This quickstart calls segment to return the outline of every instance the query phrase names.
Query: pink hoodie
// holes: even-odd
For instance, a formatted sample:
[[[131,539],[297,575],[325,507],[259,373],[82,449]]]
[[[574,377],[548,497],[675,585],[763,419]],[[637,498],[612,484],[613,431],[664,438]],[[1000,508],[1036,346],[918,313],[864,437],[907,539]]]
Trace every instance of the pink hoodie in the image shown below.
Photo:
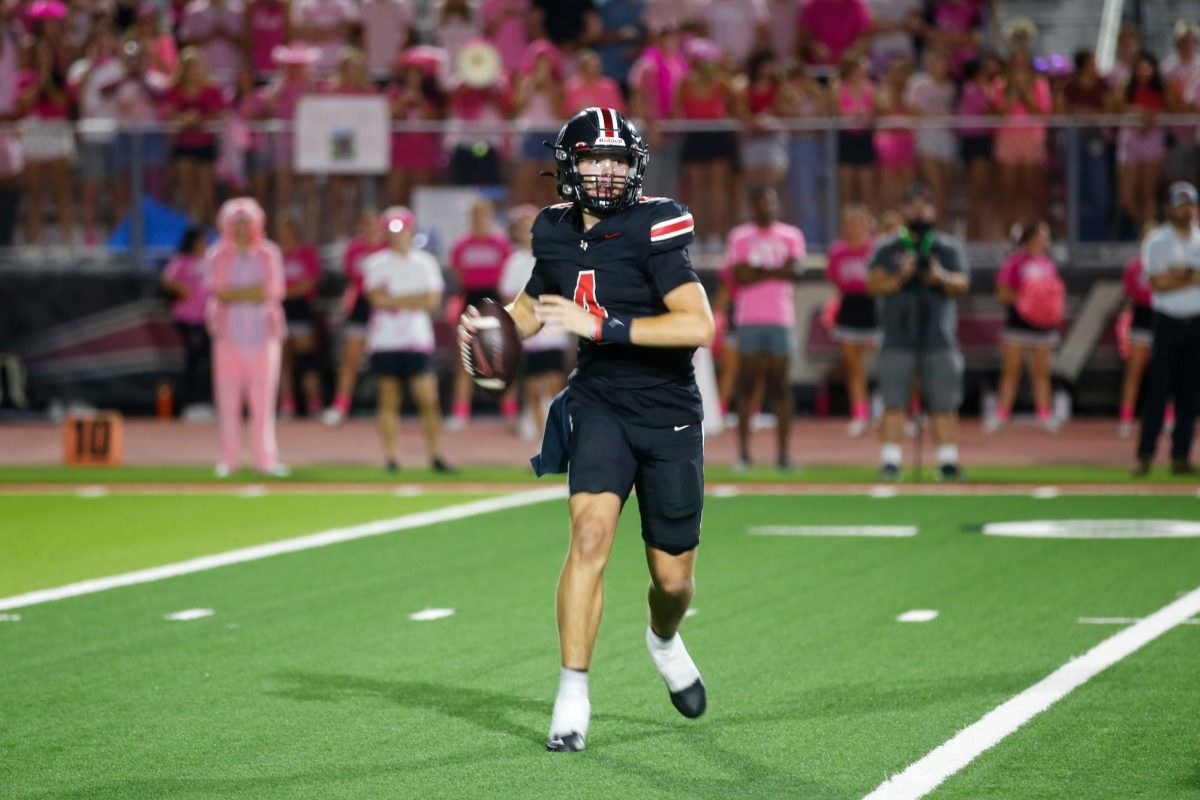
[[[265,317],[267,337],[282,341],[286,330],[282,301],[285,295],[285,276],[281,252],[277,245],[264,237],[265,215],[258,203],[251,198],[243,197],[229,200],[223,204],[218,214],[219,240],[209,248],[206,257],[209,263],[209,287],[212,292],[207,311],[208,328],[215,339],[227,339],[230,335],[230,304],[221,302],[215,297],[218,292],[238,285],[233,272],[239,253],[233,238],[233,223],[238,216],[249,217],[251,229],[251,241],[248,251],[251,256],[259,261],[266,298],[260,308]]]

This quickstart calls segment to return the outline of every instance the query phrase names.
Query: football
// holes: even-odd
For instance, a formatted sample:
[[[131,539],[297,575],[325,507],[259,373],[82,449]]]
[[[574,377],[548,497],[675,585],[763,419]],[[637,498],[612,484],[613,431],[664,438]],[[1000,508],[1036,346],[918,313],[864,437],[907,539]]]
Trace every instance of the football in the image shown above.
[[[462,359],[464,367],[477,385],[493,396],[498,398],[510,387],[520,372],[523,350],[521,339],[515,323],[502,304],[487,298],[479,308],[480,315],[471,321],[476,330],[462,346]]]

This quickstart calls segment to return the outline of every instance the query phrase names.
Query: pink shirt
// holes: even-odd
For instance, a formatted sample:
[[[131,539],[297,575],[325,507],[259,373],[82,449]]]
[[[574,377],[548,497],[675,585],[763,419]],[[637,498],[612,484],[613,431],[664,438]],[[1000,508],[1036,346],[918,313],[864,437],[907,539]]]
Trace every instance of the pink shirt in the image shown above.
[[[36,96],[26,116],[50,120],[68,120],[70,109],[70,101],[67,97],[66,86],[61,93],[62,99],[57,102],[51,101],[48,94],[40,91]],[[23,93],[37,84],[37,76],[33,70],[23,70],[19,77],[17,84],[18,92]]]
[[[630,87],[634,87],[645,96],[648,110],[657,119],[670,119],[673,113],[673,102],[677,89],[689,70],[687,62],[679,52],[668,53],[657,47],[647,47],[631,67],[628,80]]]
[[[245,350],[256,349],[267,341],[269,334],[269,304],[265,302],[236,302],[226,304],[228,311],[228,329],[229,339],[232,343]],[[263,263],[252,250],[234,254],[228,287],[233,289],[250,287],[264,283],[266,276]]]
[[[346,23],[352,23],[358,19],[357,7],[346,0],[296,0],[293,9],[293,20],[307,27],[314,28],[322,33],[333,30]],[[320,50],[320,57],[314,66],[316,70],[324,72],[332,71],[336,67],[339,53],[348,42],[336,37],[311,43]]]
[[[791,259],[802,260],[806,252],[805,238],[798,228],[781,222],[775,222],[765,230],[754,223],[747,223],[734,228],[729,235],[724,267],[730,269],[737,264],[747,264],[758,269],[776,269],[782,267]],[[795,321],[793,282],[782,280],[766,280],[751,284],[739,286],[734,301],[734,319],[738,326],[752,325],[793,326]]]
[[[218,6],[209,0],[192,0],[186,7],[179,31],[180,40],[189,43],[219,34],[220,38],[212,39],[199,46],[205,57],[210,74],[218,83],[232,83],[243,62],[242,48],[225,36],[240,36],[244,33],[245,11],[241,0],[226,0]]]
[[[622,114],[626,113],[626,109],[623,94],[617,83],[610,78],[602,76],[594,83],[584,83],[578,75],[568,80],[565,89],[565,104],[569,112],[575,110],[590,107],[602,107],[614,108]]]
[[[306,83],[298,81],[268,84],[259,91],[259,111],[275,119],[288,120],[293,120],[299,99],[306,94],[315,90]]]
[[[1016,131],[1028,133],[1041,132],[1045,130],[1043,125],[1033,125],[1010,122],[1006,120],[1016,120],[1036,115],[1050,114],[1052,107],[1052,100],[1049,84],[1044,78],[1038,77],[1033,79],[1031,95],[1035,107],[1027,109],[1022,102],[1017,102],[1003,115],[1006,122],[1003,126],[1003,130],[1011,132]],[[995,84],[993,101],[997,107],[1004,108],[1006,83],[1001,79]]]
[[[823,44],[832,52],[828,59],[820,61],[813,59],[813,63],[835,65],[839,63],[843,55],[859,37],[871,30],[872,22],[870,12],[863,0],[806,0],[802,6],[796,24],[807,29],[814,40]]]
[[[303,245],[283,254],[283,265],[286,288],[290,291],[294,286],[305,281],[311,280],[319,282],[321,275],[321,268],[316,250],[312,245]],[[314,299],[317,294],[317,286],[315,282],[313,287],[298,299]]]
[[[973,81],[963,84],[958,103],[957,113],[961,116],[983,116],[993,107],[991,101],[989,90]],[[959,131],[959,136],[976,137],[992,134],[992,128],[986,128],[964,128]]]
[[[743,65],[755,46],[758,27],[766,25],[770,18],[765,0],[709,0],[703,7],[700,13],[702,19],[708,23],[709,38],[717,44],[725,54],[739,64]]]
[[[274,72],[277,68],[272,58],[272,52],[275,47],[285,44],[287,40],[288,9],[283,3],[266,0],[252,0],[249,13],[249,33],[251,40],[251,67],[256,74],[268,74]]]
[[[768,0],[768,8],[771,39],[771,45],[780,59],[791,59],[795,52],[797,41],[796,23],[799,11],[799,0]]]
[[[511,72],[520,70],[525,50],[529,40],[526,22],[531,10],[530,0],[484,0],[480,8],[479,15],[486,31],[490,25],[495,25],[488,39],[498,49],[504,67]],[[509,10],[513,12],[506,17],[505,12]]]
[[[1140,257],[1132,259],[1126,266],[1123,276],[1123,286],[1133,303],[1138,306],[1151,307],[1153,291],[1149,283],[1149,279],[1144,270],[1143,263]]]
[[[503,272],[504,265],[511,252],[511,244],[507,238],[498,232],[478,237],[469,233],[457,241],[453,248],[450,259],[450,263],[458,278],[462,288],[468,290],[494,289],[498,285]]]
[[[840,240],[830,246],[828,252],[827,279],[835,285],[843,296],[867,293],[868,262],[874,245],[870,242],[862,246],[853,248]]]
[[[220,90],[212,84],[205,86],[198,92],[190,96],[185,96],[178,87],[173,87],[167,94],[166,105],[172,114],[188,111],[195,111],[207,117],[223,110],[225,103]],[[202,147],[215,144],[217,137],[215,133],[198,130],[184,130],[177,133],[176,142],[185,147]]]
[[[171,309],[172,316],[178,321],[186,324],[197,325],[204,324],[209,292],[207,281],[207,261],[201,256],[177,254],[167,263],[163,278],[186,285],[188,296],[173,303]]]
[[[1009,256],[1003,264],[996,278],[996,286],[1006,286],[1014,292],[1019,293],[1021,285],[1028,278],[1041,275],[1057,276],[1057,270],[1054,261],[1046,256],[1034,256],[1024,251],[1017,251]]]
[[[957,34],[968,34],[982,25],[982,12],[979,3],[974,0],[956,3],[943,0],[935,4],[933,11],[934,25],[944,33]],[[955,74],[959,74],[964,63],[978,56],[978,46],[969,45],[953,50],[950,54],[952,70]]]
[[[372,77],[382,78],[390,76],[395,60],[409,37],[409,31],[414,21],[415,13],[411,0],[364,0],[359,11],[366,65]]]
[[[364,277],[362,269],[362,262],[367,256],[386,248],[386,243],[370,244],[354,237],[347,245],[343,258],[343,268],[345,276],[350,282],[355,291],[360,294],[363,292],[363,283]]]

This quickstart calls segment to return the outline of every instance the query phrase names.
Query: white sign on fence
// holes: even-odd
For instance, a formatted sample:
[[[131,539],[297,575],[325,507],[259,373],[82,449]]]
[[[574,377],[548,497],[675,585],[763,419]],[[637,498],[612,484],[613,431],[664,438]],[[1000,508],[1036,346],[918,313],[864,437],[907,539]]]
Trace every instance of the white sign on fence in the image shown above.
[[[386,173],[390,166],[390,144],[389,140],[390,114],[386,98],[369,96],[312,96],[302,98],[298,103],[295,121],[295,169],[299,173],[376,175]]]

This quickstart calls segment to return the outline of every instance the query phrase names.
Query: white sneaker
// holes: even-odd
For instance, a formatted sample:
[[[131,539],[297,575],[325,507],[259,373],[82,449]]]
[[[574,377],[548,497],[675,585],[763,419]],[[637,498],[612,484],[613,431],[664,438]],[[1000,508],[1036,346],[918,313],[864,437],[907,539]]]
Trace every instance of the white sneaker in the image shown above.
[[[590,721],[590,701],[586,696],[565,698],[560,694],[555,703],[546,748],[553,752],[578,752],[584,750],[587,731]]]
[[[1061,421],[1053,416],[1039,421],[1040,427],[1047,432],[1054,434],[1057,434],[1061,428]]]
[[[467,422],[467,418],[454,415],[445,418],[444,427],[445,432],[459,432],[465,429]]]
[[[229,477],[232,473],[232,469],[227,465],[223,463],[218,463],[214,469],[214,473],[217,478],[223,479]]]
[[[286,478],[290,476],[291,472],[290,468],[282,464],[278,463],[260,471],[263,475],[279,478]]]
[[[1134,423],[1131,421],[1123,421],[1119,424],[1118,431],[1118,437],[1122,439],[1128,439],[1134,434]]]
[[[997,433],[1006,427],[1007,423],[1006,421],[997,416],[990,416],[983,424],[983,432],[988,435]]]
[[[751,420],[751,429],[757,431],[757,430],[774,429],[777,424],[777,420],[774,414],[768,413],[758,413],[753,416]]]
[[[321,414],[321,420],[323,424],[330,427],[334,427],[340,424],[344,420],[344,415],[340,410],[335,407],[330,407]]]
[[[869,424],[869,420],[865,418],[854,418],[849,424],[847,428],[847,435],[852,438],[857,438],[861,436],[867,431]]]

